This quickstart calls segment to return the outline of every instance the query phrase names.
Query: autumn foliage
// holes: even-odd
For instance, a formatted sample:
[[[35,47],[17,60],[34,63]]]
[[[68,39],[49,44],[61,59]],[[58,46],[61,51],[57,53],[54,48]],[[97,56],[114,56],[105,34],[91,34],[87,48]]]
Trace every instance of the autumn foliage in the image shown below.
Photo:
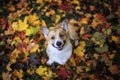
[[[1,0],[0,3],[0,62],[0,80],[120,80],[120,18],[120,9],[119,0],[87,0]],[[41,26],[46,26],[50,28],[65,19],[69,19],[67,20],[73,19],[80,23],[76,25],[75,28],[79,36],[79,44],[77,47],[73,47],[73,52],[71,57],[67,63],[63,66],[56,63],[50,66],[46,65],[48,59],[48,55],[47,57],[46,52],[47,43],[40,29]]]

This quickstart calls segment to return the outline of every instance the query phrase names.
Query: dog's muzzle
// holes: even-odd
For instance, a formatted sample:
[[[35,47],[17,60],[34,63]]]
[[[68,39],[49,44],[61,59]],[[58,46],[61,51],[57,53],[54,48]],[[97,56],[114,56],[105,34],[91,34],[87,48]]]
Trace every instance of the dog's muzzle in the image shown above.
[[[52,43],[53,47],[54,47],[58,49],[58,50],[62,50],[66,42],[65,40],[63,44],[61,43],[63,42],[57,41],[56,44],[56,46],[53,44]]]

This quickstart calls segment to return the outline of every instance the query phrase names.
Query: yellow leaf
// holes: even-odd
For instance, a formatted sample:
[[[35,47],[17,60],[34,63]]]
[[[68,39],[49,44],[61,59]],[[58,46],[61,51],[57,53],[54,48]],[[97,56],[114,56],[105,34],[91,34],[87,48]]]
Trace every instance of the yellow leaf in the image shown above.
[[[46,26],[46,23],[43,19],[41,22],[41,26]]]
[[[97,21],[93,20],[92,24],[91,22],[93,28],[96,28],[99,23]]]
[[[73,66],[76,66],[75,60],[73,56],[70,58],[70,62],[71,62]]]
[[[29,69],[28,68],[27,73],[31,75],[35,73],[35,70],[33,69]]]
[[[118,37],[114,36],[112,36],[112,41],[115,41],[113,42],[118,43]]]
[[[79,3],[80,5],[79,0],[73,0],[72,3],[73,4],[75,4],[79,5]]]
[[[75,54],[80,57],[83,56],[84,56],[85,49],[83,48],[87,45],[86,44],[84,41],[80,41],[80,46],[77,47],[74,51]]]
[[[40,67],[36,69],[36,73],[41,76],[43,76],[47,75],[47,68],[42,66],[38,66]]]
[[[86,32],[85,31],[84,27],[81,27],[80,34],[81,35],[82,35]]]
[[[23,70],[21,68],[18,72],[18,70],[14,70],[13,74],[20,79],[24,78],[23,77]]]
[[[11,77],[12,75],[8,72],[5,73],[4,71],[2,74],[2,80],[12,80]]]
[[[82,24],[88,24],[89,20],[89,18],[82,18],[80,22]]]
[[[25,42],[27,45],[30,41],[29,38],[26,38],[22,41]]]
[[[83,56],[84,56],[84,51],[85,51],[83,47],[82,46],[78,46],[74,51],[75,54],[80,57]]]
[[[34,46],[30,51],[30,53],[37,52],[35,51],[39,50],[39,46],[40,45],[36,44]]]
[[[25,19],[23,21],[19,19],[18,22],[13,22],[12,24],[12,28],[16,30],[17,31],[23,31],[27,29],[28,25],[27,23],[28,17],[25,17]]]
[[[7,70],[10,71],[12,70],[10,66],[11,66],[11,63],[8,63],[6,67]]]
[[[85,41],[80,41],[80,46],[85,47],[86,45]]]
[[[20,37],[16,36],[15,35],[14,40],[18,43],[22,43],[22,39]]]
[[[61,17],[59,16],[61,15],[57,15],[55,16],[56,18],[55,23],[58,23]]]
[[[19,56],[20,51],[16,49],[14,49],[14,51],[10,54],[10,58],[13,59],[15,59],[16,60]]]
[[[52,16],[53,14],[54,16],[55,12],[54,10],[50,10],[49,12]]]
[[[93,56],[96,58],[94,59],[97,59],[99,58],[99,55],[95,53],[94,54]]]
[[[30,27],[26,29],[26,36],[30,36],[33,35],[39,31],[39,26],[35,27],[30,26]]]
[[[36,13],[32,14],[34,15],[30,14],[28,17],[28,21],[31,25],[32,24],[39,19],[38,18],[38,17]]]
[[[87,72],[91,70],[90,67],[86,67],[85,70]]]
[[[36,4],[37,3],[41,3],[39,4],[43,3],[43,0],[37,0]]]
[[[113,53],[109,55],[109,58],[112,59],[114,58],[115,54],[116,53]]]

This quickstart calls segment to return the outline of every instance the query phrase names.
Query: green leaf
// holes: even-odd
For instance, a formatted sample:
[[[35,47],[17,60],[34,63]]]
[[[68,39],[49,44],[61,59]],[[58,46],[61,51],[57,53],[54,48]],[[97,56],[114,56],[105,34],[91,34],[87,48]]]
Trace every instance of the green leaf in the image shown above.
[[[92,40],[95,44],[102,45],[103,45],[106,39],[106,35],[104,35],[104,34],[99,32],[95,32],[93,35]]]
[[[36,34],[34,33],[38,32],[39,28],[39,26],[35,27],[31,27],[26,30],[26,36],[30,36]]]
[[[108,50],[108,46],[106,45],[102,46],[104,47],[99,47],[95,48],[96,51],[100,53],[107,52]]]
[[[116,25],[118,26],[113,26],[113,30],[116,30],[117,34],[120,35],[120,25]]]

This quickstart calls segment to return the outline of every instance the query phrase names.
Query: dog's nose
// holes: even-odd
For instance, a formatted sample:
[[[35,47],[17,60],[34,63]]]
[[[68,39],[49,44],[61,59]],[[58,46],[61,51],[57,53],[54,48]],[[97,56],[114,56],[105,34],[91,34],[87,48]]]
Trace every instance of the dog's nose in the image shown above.
[[[58,46],[61,46],[62,44],[63,43],[59,41],[55,44]]]

